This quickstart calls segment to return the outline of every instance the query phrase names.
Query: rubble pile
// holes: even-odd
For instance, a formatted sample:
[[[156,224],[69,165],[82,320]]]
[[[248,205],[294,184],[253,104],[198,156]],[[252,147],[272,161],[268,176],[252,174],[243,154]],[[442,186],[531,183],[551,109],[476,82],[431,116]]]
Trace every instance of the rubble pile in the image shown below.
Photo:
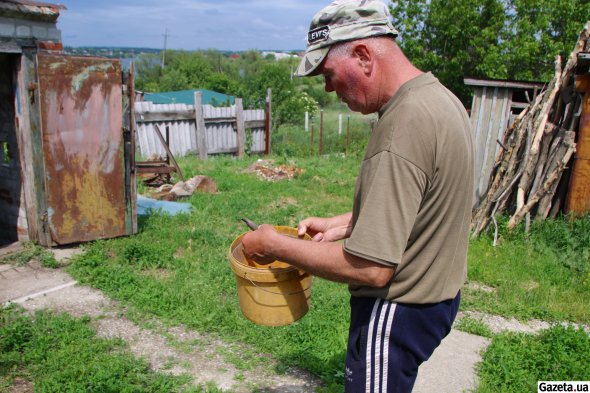
[[[282,165],[274,166],[274,161],[270,160],[263,160],[259,159],[243,172],[250,173],[256,173],[261,180],[272,181],[291,180],[303,172],[303,170],[292,165]]]

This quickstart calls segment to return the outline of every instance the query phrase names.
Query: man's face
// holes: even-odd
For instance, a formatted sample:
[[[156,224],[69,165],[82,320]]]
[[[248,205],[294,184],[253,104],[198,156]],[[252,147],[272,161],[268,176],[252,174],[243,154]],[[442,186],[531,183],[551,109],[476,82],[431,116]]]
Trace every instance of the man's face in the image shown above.
[[[345,103],[351,110],[367,114],[372,112],[368,108],[367,98],[364,87],[362,83],[362,70],[357,60],[352,55],[328,54],[328,55],[322,66],[321,71],[325,80],[325,88],[326,92],[335,92],[341,101]]]

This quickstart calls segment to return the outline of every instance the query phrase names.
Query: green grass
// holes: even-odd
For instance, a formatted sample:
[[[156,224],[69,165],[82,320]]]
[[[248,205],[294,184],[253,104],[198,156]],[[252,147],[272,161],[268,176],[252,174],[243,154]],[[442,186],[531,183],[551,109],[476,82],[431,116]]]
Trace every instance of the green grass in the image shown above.
[[[482,321],[469,316],[465,316],[455,322],[453,328],[460,330],[464,332],[476,335],[483,337],[492,338],[493,334],[490,328]]]
[[[155,392],[206,392],[202,387],[188,387],[189,377],[175,377],[150,371],[146,362],[136,359],[127,352],[126,344],[118,339],[103,339],[97,338],[88,318],[75,319],[65,314],[55,314],[43,311],[38,312],[33,316],[28,315],[19,308],[0,308],[0,390],[8,389],[17,379],[31,382],[36,392]]]
[[[470,289],[463,290],[462,306],[463,310],[476,310],[521,319],[536,318],[548,321],[566,321],[590,324],[590,288],[588,284],[590,239],[590,215],[576,220],[564,218],[557,220],[550,220],[532,225],[530,234],[524,234],[520,228],[512,233],[505,232],[497,247],[493,247],[491,237],[484,236],[470,243],[469,256],[469,279],[495,288],[494,293]]]
[[[43,266],[49,268],[58,268],[59,264],[55,258],[54,254],[50,251],[32,242],[23,242],[23,250],[14,253],[0,259],[0,263],[7,263],[14,264],[18,266],[22,266],[32,260],[36,260]]]
[[[127,317],[140,322],[157,318],[167,325],[182,324],[199,331],[217,335],[228,342],[250,344],[254,350],[238,357],[231,351],[223,355],[240,369],[250,369],[258,364],[255,351],[273,354],[278,360],[277,372],[284,372],[289,366],[298,365],[320,376],[327,386],[326,392],[341,392],[348,324],[348,292],[345,285],[314,278],[311,309],[306,316],[292,325],[275,328],[254,325],[242,316],[237,299],[235,278],[226,257],[230,243],[247,229],[239,219],[246,216],[256,222],[293,226],[307,216],[331,216],[351,210],[355,182],[362,156],[358,147],[350,154],[340,154],[343,150],[324,148],[329,154],[322,157],[309,156],[309,134],[296,127],[288,127],[273,136],[274,164],[289,164],[304,169],[293,181],[271,182],[258,179],[255,174],[244,172],[258,157],[239,159],[228,157],[212,157],[204,162],[193,157],[178,160],[185,176],[208,175],[217,182],[219,192],[215,194],[196,193],[187,201],[194,207],[191,214],[172,216],[157,214],[139,218],[139,233],[135,236],[99,241],[85,245],[86,254],[74,258],[69,270],[78,281],[99,288],[127,308]],[[495,288],[492,292],[465,288],[461,310],[476,310],[520,319],[537,318],[549,321],[567,321],[590,324],[590,293],[588,260],[590,217],[574,220],[560,219],[533,226],[529,235],[518,231],[503,234],[499,246],[494,248],[490,237],[484,236],[471,242],[469,254],[469,280]],[[466,319],[460,329],[492,338],[492,347],[505,336],[494,336],[481,321]],[[354,130],[359,146],[367,135],[366,120],[360,119]],[[504,368],[512,366],[488,355],[484,360],[481,373],[495,363]],[[535,339],[527,337],[519,341],[525,351],[537,345]],[[511,346],[497,344],[510,353]],[[291,158],[296,151],[302,152],[299,158]],[[483,389],[494,389],[490,381]],[[521,386],[521,381],[515,379],[514,386]],[[325,117],[337,114],[336,109]],[[565,337],[571,333],[557,332]]]
[[[88,245],[86,254],[76,259],[70,269],[77,280],[96,286],[112,297],[129,304],[139,311],[173,323],[183,323],[195,329],[219,334],[226,340],[251,344],[260,351],[273,353],[283,365],[301,365],[322,376],[328,384],[340,380],[347,333],[348,293],[346,286],[318,279],[314,281],[311,309],[306,317],[292,325],[278,328],[261,327],[252,324],[241,315],[236,294],[236,283],[226,256],[229,246],[235,237],[247,230],[240,218],[246,216],[259,223],[295,226],[298,221],[309,215],[333,215],[349,211],[358,163],[341,157],[325,159],[297,159],[292,163],[306,170],[294,180],[274,183],[260,180],[254,174],[242,172],[256,159],[236,160],[224,156],[203,162],[193,159],[180,160],[187,177],[202,174],[210,176],[218,183],[218,194],[196,194],[189,201],[195,208],[191,215],[170,216],[157,214],[140,220],[140,231],[136,236],[96,242]]]
[[[519,333],[506,333],[496,336],[483,356],[483,361],[479,367],[480,382],[477,391],[479,393],[503,392],[508,393],[533,392],[537,390],[537,381],[590,381],[590,337],[587,332],[570,326],[566,327],[558,325],[544,331],[537,336]]]
[[[289,326],[274,328],[255,326],[240,314],[234,277],[225,254],[234,238],[247,230],[239,218],[246,216],[259,223],[295,226],[299,220],[310,215],[329,216],[350,210],[354,185],[360,157],[332,155],[328,157],[290,159],[275,157],[276,164],[289,163],[304,169],[303,173],[293,180],[274,183],[260,180],[253,174],[243,172],[256,158],[237,160],[225,157],[215,157],[205,161],[182,159],[180,164],[187,177],[203,173],[218,182],[219,194],[196,194],[189,201],[195,208],[192,214],[178,216],[154,215],[140,220],[140,231],[136,236],[97,242],[88,246],[88,252],[74,263],[71,270],[77,279],[100,288],[110,296],[134,307],[141,313],[158,317],[170,323],[181,323],[198,330],[217,334],[227,341],[251,343],[258,351],[272,353],[283,366],[299,365],[318,375],[338,392],[341,387],[347,332],[348,310],[348,294],[346,286],[316,279],[313,286],[311,311],[303,319]],[[518,236],[514,234],[503,239],[499,247],[493,248],[490,238],[484,237],[472,242],[469,257],[469,279],[496,288],[492,293],[465,289],[462,309],[483,311],[521,319],[533,317],[551,321],[564,319],[585,323],[590,320],[586,305],[590,303],[588,288],[577,270],[567,265],[556,250],[550,252],[540,238]],[[471,321],[464,328],[471,332],[487,336],[491,335],[482,323]],[[246,358],[233,360],[240,367],[247,367],[252,360]],[[586,249],[582,240],[578,253]]]
[[[341,103],[324,110],[323,119],[322,146],[322,155],[339,154],[360,155],[364,151],[371,128],[370,127],[371,121],[377,120],[375,115],[365,116],[352,112]],[[320,147],[320,112],[315,117],[309,121],[309,131],[305,132],[304,124],[292,125],[283,125],[272,135],[272,153],[277,156],[290,157],[299,157],[318,156]],[[339,115],[342,115],[342,123],[341,134],[338,133],[339,123]],[[312,133],[312,122],[313,124],[313,136]]]

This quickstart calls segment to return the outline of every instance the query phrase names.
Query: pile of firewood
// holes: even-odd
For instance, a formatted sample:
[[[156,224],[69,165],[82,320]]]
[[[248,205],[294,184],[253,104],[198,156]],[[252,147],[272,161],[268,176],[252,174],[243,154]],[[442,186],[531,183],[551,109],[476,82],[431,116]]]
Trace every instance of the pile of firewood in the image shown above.
[[[556,216],[563,205],[567,188],[561,180],[575,151],[575,138],[578,125],[581,100],[575,90],[574,72],[577,65],[577,54],[584,49],[584,45],[589,36],[587,24],[565,66],[562,71],[560,56],[555,59],[555,75],[545,91],[541,92],[528,107],[521,112],[512,125],[505,133],[492,173],[487,194],[472,214],[472,234],[475,238],[493,222],[497,228],[496,217],[502,214],[510,217],[507,228],[512,229],[524,220],[529,224],[531,217],[538,220]]]

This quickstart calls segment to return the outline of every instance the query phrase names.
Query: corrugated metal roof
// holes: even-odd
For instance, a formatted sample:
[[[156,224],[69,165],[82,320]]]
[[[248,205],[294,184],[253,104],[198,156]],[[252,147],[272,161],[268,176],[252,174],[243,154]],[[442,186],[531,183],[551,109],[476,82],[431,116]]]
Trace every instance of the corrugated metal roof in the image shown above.
[[[144,100],[149,101],[155,104],[174,104],[176,103],[190,105],[194,105],[194,93],[198,91],[202,92],[202,104],[207,104],[215,106],[223,105],[229,102],[230,106],[234,104],[234,96],[232,96],[205,89],[197,89],[195,90],[186,90],[171,92],[147,93],[144,94]]]
[[[0,16],[16,18],[23,18],[39,20],[50,22],[54,22],[58,19],[61,9],[66,9],[65,5],[40,2],[28,0],[0,0]]]

